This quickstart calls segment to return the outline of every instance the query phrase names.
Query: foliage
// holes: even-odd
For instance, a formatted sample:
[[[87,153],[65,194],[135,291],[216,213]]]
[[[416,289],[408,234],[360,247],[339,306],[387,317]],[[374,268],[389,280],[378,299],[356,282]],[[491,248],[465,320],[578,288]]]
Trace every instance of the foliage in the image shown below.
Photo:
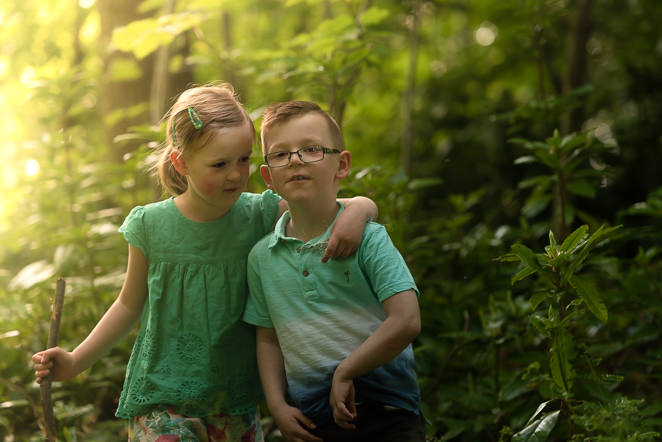
[[[116,109],[105,102],[135,95],[131,80],[156,78],[153,67],[166,44],[171,51],[161,69],[178,89],[177,73],[188,68],[196,82],[232,81],[255,121],[270,101],[294,98],[317,100],[340,120],[353,159],[353,174],[340,184],[342,196],[367,195],[377,202],[382,222],[405,257],[419,285],[423,331],[414,345],[429,439],[465,441],[655,440],[662,431],[662,326],[662,181],[658,168],[662,145],[655,123],[662,117],[661,4],[649,1],[560,2],[556,1],[488,2],[329,0],[271,0],[171,2],[144,0],[136,11],[103,8],[109,1],[47,2],[8,0],[0,3],[0,127],[5,135],[2,170],[4,191],[0,210],[0,438],[41,441],[38,392],[28,358],[45,345],[54,277],[63,276],[68,282],[60,344],[69,349],[78,344],[118,294],[126,263],[126,245],[116,229],[133,206],[163,197],[145,171],[153,147],[163,140],[162,125],[141,119],[110,143],[107,127],[122,124],[154,104],[127,101]],[[113,415],[133,340],[130,335],[87,372],[54,387],[55,410],[63,440],[114,440],[125,437],[126,425]],[[590,34],[586,44],[586,84],[567,89],[565,75],[577,68],[566,56],[579,7],[592,3]],[[570,111],[583,113],[582,126],[565,132],[556,130]],[[249,186],[254,191],[263,190],[255,154]],[[132,19],[109,30],[113,13]],[[30,159],[40,166],[36,175],[22,174]],[[401,170],[401,161],[410,154],[411,173]],[[402,133],[413,126],[411,145]],[[265,428],[273,428],[265,409]]]

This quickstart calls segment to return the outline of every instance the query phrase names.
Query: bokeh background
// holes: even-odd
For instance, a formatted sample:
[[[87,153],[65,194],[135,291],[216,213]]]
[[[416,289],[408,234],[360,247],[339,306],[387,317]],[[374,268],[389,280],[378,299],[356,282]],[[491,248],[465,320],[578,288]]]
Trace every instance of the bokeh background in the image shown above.
[[[161,117],[175,96],[189,85],[218,81],[232,82],[257,124],[266,105],[275,100],[304,99],[317,101],[340,121],[354,159],[352,176],[342,184],[342,196],[368,195],[379,205],[381,221],[409,263],[420,287],[423,330],[415,344],[429,440],[471,441],[524,440],[654,440],[662,428],[661,336],[662,292],[662,131],[662,3],[652,0],[379,0],[56,0],[3,0],[0,4],[0,185],[0,436],[6,441],[43,440],[39,388],[34,382],[28,357],[45,346],[56,277],[68,282],[59,344],[71,350],[82,340],[117,295],[126,265],[126,245],[116,229],[132,207],[165,197],[145,170],[151,150],[164,138]],[[93,367],[70,382],[54,384],[55,412],[62,440],[107,441],[125,439],[125,422],[113,417],[134,335],[130,335]],[[265,189],[256,167],[261,163],[256,145],[249,191]],[[264,426],[270,440],[279,440],[265,408]]]

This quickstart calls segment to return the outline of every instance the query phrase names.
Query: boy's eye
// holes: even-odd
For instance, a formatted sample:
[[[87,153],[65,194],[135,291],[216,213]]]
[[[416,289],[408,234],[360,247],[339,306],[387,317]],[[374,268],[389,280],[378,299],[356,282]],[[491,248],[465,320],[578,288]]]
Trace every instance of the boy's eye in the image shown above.
[[[305,153],[316,153],[320,151],[322,147],[314,145],[312,146],[308,146],[301,149],[302,152]]]
[[[224,162],[220,162],[213,164],[212,168],[213,167],[216,168],[221,168],[225,166],[227,164]]]
[[[289,156],[289,152],[281,151],[283,152],[275,152],[270,154],[270,157],[274,159],[281,159],[285,158]]]
[[[249,156],[245,156],[240,158],[240,162],[245,163],[249,162],[250,161],[250,157]]]

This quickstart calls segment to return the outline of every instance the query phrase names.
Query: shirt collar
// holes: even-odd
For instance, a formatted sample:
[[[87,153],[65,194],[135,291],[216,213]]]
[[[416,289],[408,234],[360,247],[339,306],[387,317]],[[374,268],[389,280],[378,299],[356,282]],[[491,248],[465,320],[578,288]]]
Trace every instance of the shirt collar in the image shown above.
[[[276,224],[273,234],[268,244],[268,248],[272,248],[281,241],[301,241],[297,239],[286,235],[286,228],[291,218],[289,210],[286,210]],[[339,208],[333,221],[323,234],[309,241],[308,243],[312,244],[328,240],[333,226],[337,220],[339,215],[344,211],[345,207],[343,203],[337,200],[337,204]]]

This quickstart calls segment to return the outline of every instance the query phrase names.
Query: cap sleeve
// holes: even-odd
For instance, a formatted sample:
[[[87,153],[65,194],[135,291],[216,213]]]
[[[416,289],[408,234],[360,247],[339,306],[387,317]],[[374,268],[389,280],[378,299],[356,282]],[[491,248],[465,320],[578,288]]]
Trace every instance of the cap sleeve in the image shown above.
[[[278,205],[281,199],[282,198],[270,190],[266,190],[261,194],[260,203],[260,209],[262,216],[262,222],[265,233],[271,231],[277,219],[279,210]]]
[[[147,255],[146,246],[146,234],[144,224],[144,206],[138,206],[133,208],[120,227],[118,231],[123,234],[126,241],[130,244],[139,248]]]

